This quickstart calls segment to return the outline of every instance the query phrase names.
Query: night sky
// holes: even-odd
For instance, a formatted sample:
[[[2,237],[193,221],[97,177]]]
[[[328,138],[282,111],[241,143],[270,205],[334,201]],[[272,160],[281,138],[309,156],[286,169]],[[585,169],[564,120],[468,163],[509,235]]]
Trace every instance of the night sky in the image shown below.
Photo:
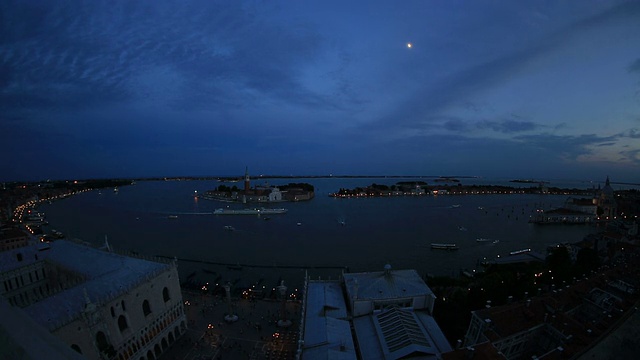
[[[405,175],[465,175],[518,178],[603,180],[608,174],[613,181],[640,182],[640,1],[259,1],[0,1],[0,181],[165,176],[242,175],[248,165],[251,174],[307,175],[340,174]]]

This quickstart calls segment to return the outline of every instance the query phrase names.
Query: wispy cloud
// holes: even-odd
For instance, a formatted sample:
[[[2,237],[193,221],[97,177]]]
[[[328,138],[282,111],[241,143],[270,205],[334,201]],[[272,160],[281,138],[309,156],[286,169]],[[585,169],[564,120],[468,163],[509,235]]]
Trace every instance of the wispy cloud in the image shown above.
[[[540,126],[534,122],[526,121],[506,120],[504,121],[483,121],[478,123],[477,126],[480,129],[489,129],[506,134],[510,134],[531,131],[536,130]]]
[[[640,58],[638,59],[637,59],[628,66],[628,71],[631,72],[640,72]]]

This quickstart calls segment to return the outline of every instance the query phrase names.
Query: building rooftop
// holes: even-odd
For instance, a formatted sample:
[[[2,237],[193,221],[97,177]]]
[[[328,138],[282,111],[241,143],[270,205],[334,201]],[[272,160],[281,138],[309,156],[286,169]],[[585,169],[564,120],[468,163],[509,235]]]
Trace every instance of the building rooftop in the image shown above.
[[[440,353],[451,351],[451,347],[433,318],[425,311],[415,311],[411,309],[390,308],[383,311],[365,316],[354,318],[353,323],[363,359],[379,359],[392,360],[419,356],[425,359],[437,359]]]
[[[347,273],[343,274],[348,295],[351,300],[357,293],[357,298],[370,300],[396,298],[400,298],[429,295],[434,294],[415,270],[389,270],[377,272],[351,273]]]
[[[81,360],[86,358],[73,350],[66,344],[35,322],[20,309],[9,305],[5,299],[0,297],[0,333],[0,359],[46,359],[55,360],[59,359],[72,360]]]
[[[124,256],[68,241],[61,240],[49,244],[49,249],[42,251],[35,250],[38,258],[76,273],[86,280],[74,286],[24,308],[25,312],[32,317],[35,321],[51,331],[76,318],[81,314],[85,307],[88,298],[91,302],[100,304],[110,300],[130,290],[141,283],[169,268],[169,264],[150,261]],[[35,257],[29,257],[29,261],[36,262]]]
[[[347,318],[347,310],[340,282],[336,281],[319,281],[317,282],[309,282],[307,286],[306,307],[304,326],[304,359],[357,359],[349,322]]]

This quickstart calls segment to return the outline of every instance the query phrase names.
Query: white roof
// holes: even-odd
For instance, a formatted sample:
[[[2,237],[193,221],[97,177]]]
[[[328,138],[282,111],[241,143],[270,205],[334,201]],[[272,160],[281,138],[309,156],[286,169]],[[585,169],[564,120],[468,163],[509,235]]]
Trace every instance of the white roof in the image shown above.
[[[368,300],[399,298],[422,296],[434,294],[415,270],[390,270],[386,271],[357,273],[344,273],[345,284],[349,298],[352,300],[357,288],[357,298]]]

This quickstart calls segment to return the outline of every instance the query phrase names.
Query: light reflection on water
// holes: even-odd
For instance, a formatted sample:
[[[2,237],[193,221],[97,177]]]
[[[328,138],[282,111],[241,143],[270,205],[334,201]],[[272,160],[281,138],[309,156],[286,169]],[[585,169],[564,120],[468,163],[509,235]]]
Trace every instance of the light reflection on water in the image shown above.
[[[258,216],[216,216],[211,214],[215,208],[239,205],[194,198],[194,190],[200,193],[218,186],[217,182],[195,181],[140,182],[136,186],[121,187],[119,192],[101,191],[88,192],[41,207],[52,227],[72,237],[98,244],[104,242],[105,234],[113,248],[140,253],[223,263],[274,266],[257,268],[245,267],[241,270],[230,270],[226,266],[179,262],[180,273],[183,278],[195,271],[200,281],[226,280],[251,283],[262,277],[272,283],[281,277],[295,284],[303,283],[304,269],[277,269],[279,265],[307,267],[311,276],[338,276],[341,270],[323,270],[311,268],[321,266],[348,267],[350,271],[380,271],[387,262],[397,269],[414,268],[421,274],[456,275],[463,269],[474,269],[479,260],[525,248],[544,252],[547,246],[554,243],[578,241],[596,229],[586,225],[558,226],[528,224],[529,217],[539,208],[549,209],[561,205],[569,196],[536,195],[481,195],[340,199],[328,197],[329,192],[375,183],[391,185],[403,179],[271,179],[270,183],[276,185],[291,182],[308,182],[316,186],[316,198],[309,202],[281,203],[274,206],[289,209],[286,215],[270,215],[268,220]],[[461,250],[449,252],[429,249],[432,242],[457,244]],[[498,239],[500,243],[476,242],[476,238]],[[235,231],[225,230],[224,225],[234,226]],[[482,181],[462,181],[467,184],[478,184]]]

